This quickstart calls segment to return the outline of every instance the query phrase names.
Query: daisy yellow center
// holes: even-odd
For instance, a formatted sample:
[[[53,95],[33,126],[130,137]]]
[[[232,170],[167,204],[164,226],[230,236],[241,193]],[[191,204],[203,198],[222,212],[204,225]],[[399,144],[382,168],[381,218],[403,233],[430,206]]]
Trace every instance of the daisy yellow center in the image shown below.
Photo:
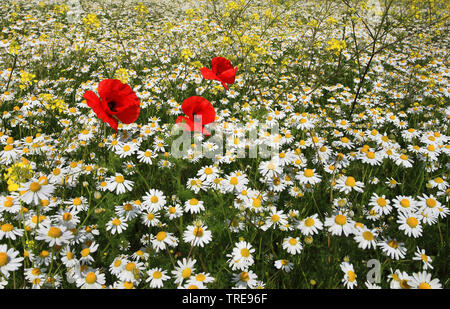
[[[165,239],[167,235],[166,233],[167,232],[161,231],[156,235],[156,239],[159,241],[161,241]]]
[[[122,261],[120,260],[116,260],[114,263],[114,267],[119,267],[122,263]]]
[[[426,283],[427,282],[423,282],[419,284],[418,289],[431,289],[431,288],[430,284]]]
[[[8,223],[6,223],[1,226],[1,230],[4,232],[9,232],[13,230],[14,228],[14,226]]]
[[[119,175],[115,177],[115,181],[118,183],[123,183],[124,181],[124,177],[120,175]]]
[[[68,221],[72,219],[72,214],[68,212],[67,212],[63,214],[63,219],[64,221]]]
[[[13,202],[12,199],[8,198],[4,201],[4,205],[3,203],[4,207],[5,207],[9,208],[13,206]]]
[[[125,281],[127,282],[124,282],[124,288],[127,289],[132,289],[133,287],[133,283],[129,281]]]
[[[211,169],[213,168],[207,167],[204,172],[206,172],[204,173],[208,175],[212,174],[213,170]]]
[[[153,278],[158,279],[160,279],[162,277],[162,273],[160,271],[157,271],[153,272]]]
[[[157,203],[159,200],[157,196],[152,196],[151,199],[152,204],[153,203]]]
[[[437,204],[436,200],[432,198],[428,198],[426,201],[426,205],[431,208],[434,208]]]
[[[253,200],[252,206],[257,208],[261,206],[261,200],[258,198],[254,199]]]
[[[444,180],[440,177],[438,177],[434,179],[435,182],[440,184],[443,183]]]
[[[77,206],[81,205],[82,201],[80,197],[79,199],[78,197],[73,200],[73,205]]]
[[[404,154],[403,154],[399,157],[403,160],[407,160],[409,158]]]
[[[147,151],[143,154],[147,157],[151,157],[152,153],[149,151]]]
[[[126,203],[123,207],[124,210],[127,211],[131,211],[132,209],[132,205],[130,203]]]
[[[181,275],[184,279],[189,278],[191,276],[192,272],[190,268],[186,268],[182,271]]]
[[[231,176],[230,183],[231,185],[236,186],[238,183],[238,178],[234,176],[232,178]]]
[[[354,178],[350,176],[348,177],[347,178],[345,182],[345,185],[350,187],[354,187],[356,184],[356,182]]]
[[[128,145],[125,145],[123,148],[124,151],[126,152],[130,150],[132,148]]]
[[[248,273],[249,272],[245,272],[245,271],[241,273],[240,276],[241,281],[246,282],[250,279]]]
[[[376,158],[375,157],[375,153],[374,152],[370,152],[370,151],[366,153],[367,158],[372,159]]]
[[[35,192],[39,191],[41,187],[41,185],[40,184],[36,182],[32,182],[29,187],[30,189],[30,191]]]
[[[176,208],[172,206],[170,206],[168,210],[170,214],[174,214],[176,212]]]
[[[377,204],[382,207],[386,206],[387,204],[387,202],[384,198],[380,197],[377,199]]]
[[[406,223],[407,223],[409,227],[413,228],[417,227],[418,223],[418,220],[417,219],[413,217],[409,217],[406,221]]]
[[[201,274],[197,274],[195,277],[197,281],[203,282],[206,278],[205,275]]]
[[[424,262],[427,262],[428,260],[428,256],[424,254],[421,254],[421,257]]]
[[[280,218],[279,217],[277,214],[273,214],[275,215],[272,215],[271,220],[274,222],[278,222]]]
[[[305,177],[313,177],[314,175],[314,173],[312,169],[305,169],[304,174]]]
[[[364,231],[362,235],[364,239],[368,241],[372,241],[374,239],[374,235],[369,231]]]
[[[392,248],[397,249],[398,247],[398,243],[394,240],[392,240],[388,242],[388,245]]]
[[[246,248],[242,248],[241,251],[240,250],[242,256],[246,258],[250,256],[250,251]]]
[[[5,266],[8,262],[8,257],[7,253],[3,252],[0,252],[0,267]]]
[[[407,199],[402,199],[400,202],[400,204],[403,208],[407,208],[410,207],[410,201]]]
[[[96,282],[97,278],[96,274],[93,272],[89,272],[86,276],[85,280],[87,284],[92,284]]]
[[[147,219],[149,220],[153,220],[155,217],[156,216],[152,213],[150,213],[147,215]]]
[[[126,263],[128,264],[125,266],[125,268],[127,271],[132,271],[134,270],[136,266],[135,263],[131,262],[130,263]]]
[[[348,278],[348,279],[350,282],[354,282],[356,278],[356,273],[355,275],[354,271],[350,270],[347,272]]]
[[[314,223],[314,219],[310,218],[307,218],[304,223],[305,225],[305,226],[309,227],[313,226],[315,222]]]
[[[90,253],[90,249],[88,248],[86,248],[82,250],[81,253],[82,257],[85,257],[89,255]]]
[[[62,231],[57,227],[50,227],[49,231],[48,232],[48,236],[52,238],[58,238],[62,235]]]
[[[342,226],[346,224],[347,220],[345,216],[340,214],[335,217],[335,223]]]
[[[199,202],[197,199],[193,198],[190,200],[190,205],[198,205],[198,201]]]
[[[31,271],[32,275],[37,276],[38,276],[42,273],[41,272],[39,268],[33,268]]]
[[[195,227],[193,231],[193,235],[196,237],[202,237],[204,232],[202,228],[200,227]]]
[[[10,151],[14,148],[13,145],[7,145],[4,147],[4,151]]]
[[[289,244],[293,245],[293,246],[297,244],[297,240],[294,238],[290,238],[289,240]]]
[[[115,218],[112,222],[113,225],[118,226],[122,223],[121,222],[118,218]]]

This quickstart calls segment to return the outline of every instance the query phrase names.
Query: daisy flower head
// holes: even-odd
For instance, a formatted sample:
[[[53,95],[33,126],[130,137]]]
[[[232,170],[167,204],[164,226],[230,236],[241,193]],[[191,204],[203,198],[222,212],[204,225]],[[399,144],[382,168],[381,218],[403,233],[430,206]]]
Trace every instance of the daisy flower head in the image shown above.
[[[392,204],[397,210],[397,211],[405,213],[412,212],[412,213],[416,212],[416,201],[410,196],[405,196],[401,195],[399,196],[398,196],[392,200]]]
[[[204,203],[204,202],[199,200],[195,198],[190,198],[192,199],[187,200],[184,205],[184,211],[190,213],[195,214],[205,210]]]
[[[72,232],[63,225],[53,225],[49,223],[45,224],[40,224],[39,227],[38,234],[35,239],[46,241],[49,245],[51,247],[55,245],[62,246],[69,243],[69,242],[73,236]]]
[[[196,268],[195,269],[196,260],[194,259],[188,258],[190,259],[183,258],[183,260],[179,260],[177,261],[177,265],[173,271],[172,269],[172,274],[175,278],[175,284],[182,285],[183,281],[189,279],[194,272],[195,272]]]
[[[429,195],[423,194],[423,196],[419,196],[417,197],[418,201],[417,200],[417,205],[419,212],[422,211],[427,215],[431,216],[435,216],[439,215],[439,209],[442,205],[441,204],[433,195]]]
[[[2,244],[1,246],[0,244],[0,272],[6,279],[9,278],[10,272],[16,271],[17,270],[21,267],[22,263],[21,262],[25,259],[22,257],[18,256],[19,254],[20,253],[13,248],[8,248],[6,244]]]
[[[148,276],[145,282],[149,282],[150,288],[162,288],[164,285],[164,281],[165,281],[171,278],[167,275],[167,271],[163,270],[161,268],[155,267],[157,268],[152,268],[146,271]]]
[[[183,208],[177,203],[170,205],[164,209],[166,210],[165,215],[170,220],[172,220],[181,217],[183,214]]]
[[[352,289],[357,286],[356,276],[357,278],[357,276],[354,271],[353,265],[347,262],[342,262],[340,265],[341,270],[345,273],[344,278],[341,280],[348,289]]]
[[[286,272],[287,273],[291,271],[294,265],[293,263],[288,260],[284,259],[279,259],[281,260],[277,260],[274,262],[274,266],[278,269],[280,269]]]
[[[413,260],[423,261],[423,270],[427,270],[428,268],[433,269],[433,267],[431,264],[432,260],[431,257],[426,254],[424,249],[419,249],[421,248],[417,247],[416,251],[413,257]]]
[[[417,238],[421,236],[422,234],[422,226],[421,224],[419,215],[412,213],[408,212],[410,213],[399,213],[398,216],[397,222],[399,225],[399,230],[402,230],[407,236]]]
[[[249,288],[251,289],[256,285],[257,279],[258,279],[256,274],[251,270],[243,270],[243,271],[237,274],[233,274],[232,281],[234,283],[234,287],[238,289],[245,289]]]
[[[370,199],[369,204],[375,212],[386,215],[390,213],[392,209],[389,199],[386,199],[385,195],[379,196],[378,194],[374,193],[373,193],[371,198]]]
[[[137,203],[128,201],[129,202],[126,202],[121,205],[115,207],[115,211],[118,216],[123,218],[128,221],[133,219],[139,216],[141,212],[138,204]]]
[[[330,217],[326,217],[324,225],[328,227],[328,231],[333,235],[337,235],[338,236],[342,235],[343,232],[345,236],[348,236],[354,232],[354,221],[350,218],[346,212],[345,212],[339,211],[341,212],[337,212]]]
[[[242,270],[246,269],[254,264],[254,259],[252,253],[256,252],[255,251],[251,244],[245,241],[240,241],[236,243],[231,254],[227,254],[229,266],[234,270],[238,269]]]
[[[6,222],[5,221],[2,225],[0,222],[0,240],[4,239],[3,238],[7,239],[14,240],[18,237],[22,237],[24,232],[24,230],[14,226],[13,224]]]
[[[318,218],[318,214],[314,214],[310,216],[303,219],[298,223],[297,228],[300,230],[303,235],[307,236],[317,234],[320,232],[318,231],[323,229],[323,223]]]
[[[111,234],[121,234],[128,226],[128,224],[126,223],[124,218],[118,217],[114,217],[106,223],[106,229],[108,232],[109,230]]]
[[[417,273],[413,273],[409,282],[411,288],[416,289],[442,289],[442,286],[438,278],[432,279],[432,274],[428,273],[425,271]]]
[[[294,255],[296,254],[300,254],[303,248],[303,247],[300,241],[299,237],[287,237],[283,239],[282,247],[289,253]]]
[[[381,249],[384,254],[392,259],[398,260],[401,259],[405,258],[405,257],[407,250],[403,243],[391,238],[388,238],[378,242],[377,244]]]
[[[118,273],[117,277],[122,281],[131,282],[135,283],[140,281],[143,272],[145,267],[143,262],[137,261],[127,261],[124,265],[120,273]]]
[[[176,247],[178,244],[178,239],[172,233],[164,231],[160,231],[154,236],[152,238],[151,242],[153,247],[156,251],[157,252],[164,250],[169,246],[172,247]]]
[[[54,192],[55,188],[51,183],[50,185],[46,176],[42,176],[37,179],[32,179],[28,182],[22,185],[23,189],[21,189],[21,194],[20,198],[24,203],[29,204],[39,205],[41,200],[49,200],[50,196]]]
[[[111,176],[106,179],[107,185],[108,190],[117,194],[122,194],[132,190],[134,183],[134,182],[130,180],[126,180],[122,174],[116,173],[115,176]]]
[[[86,271],[81,273],[79,278],[76,279],[76,284],[78,288],[83,289],[101,289],[105,283],[106,281],[105,274],[101,273],[100,270],[96,269],[89,269],[89,271]]]
[[[349,194],[350,192],[355,191],[362,193],[363,191],[364,185],[361,181],[356,181],[354,177],[350,176],[341,176],[336,182],[335,188],[339,190],[340,192],[344,192],[345,194]]]
[[[198,246],[202,247],[206,244],[207,244],[212,240],[211,231],[207,229],[207,226],[203,225],[200,223],[196,223],[193,225],[189,225],[186,229],[183,235],[183,240],[187,243],[191,244],[191,246]]]
[[[313,169],[305,168],[304,170],[296,174],[295,178],[298,179],[301,184],[308,184],[313,185],[317,184],[321,182],[321,177],[319,174],[315,173],[315,169]]]
[[[399,270],[398,269],[393,272],[392,273],[392,269],[391,268],[391,272],[388,276],[388,279],[390,279],[390,288],[393,289],[411,289],[410,283],[411,279],[411,276],[406,273]]]
[[[249,181],[246,176],[242,173],[238,171],[236,171],[227,176],[221,183],[223,188],[224,192],[242,192],[242,190],[246,189],[246,187]]]
[[[163,193],[162,191],[155,189],[151,189],[151,190],[147,192],[145,196],[143,197],[143,201],[142,206],[150,210],[151,211],[158,211],[162,209],[165,206],[166,202],[166,198]]]
[[[377,245],[376,236],[377,238],[378,233],[376,229],[371,230],[367,228],[359,228],[354,230],[355,235],[354,238],[357,243],[358,243],[358,247],[364,249],[368,249],[372,248],[375,249]]]
[[[285,214],[280,210],[278,210],[274,207],[273,206],[268,217],[265,222],[265,223],[262,227],[261,226],[262,230],[266,230],[273,226],[274,227],[283,228],[287,223],[288,225],[288,216]]]

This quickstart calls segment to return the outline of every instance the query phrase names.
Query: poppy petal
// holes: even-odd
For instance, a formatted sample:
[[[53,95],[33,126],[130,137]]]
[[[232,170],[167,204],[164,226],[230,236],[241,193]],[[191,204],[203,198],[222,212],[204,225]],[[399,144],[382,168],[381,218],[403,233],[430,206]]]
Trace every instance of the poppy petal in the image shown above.
[[[95,93],[91,91],[86,91],[84,95],[83,96],[86,100],[87,101],[87,105],[92,108],[95,113],[96,113],[97,117],[107,123],[117,132],[118,126],[118,122],[115,118],[108,114],[104,111],[102,102],[101,101]]]
[[[214,72],[207,68],[201,68],[201,73],[204,78],[210,80],[215,80],[217,79],[217,75]]]
[[[231,69],[233,68],[231,62],[227,59],[223,57],[216,57],[212,59],[212,70],[215,74],[219,74],[229,69]]]
[[[235,68],[229,69],[219,74],[218,75],[218,79],[219,77],[220,81],[224,82],[228,84],[233,84],[235,81],[235,77],[237,69],[237,67]]]

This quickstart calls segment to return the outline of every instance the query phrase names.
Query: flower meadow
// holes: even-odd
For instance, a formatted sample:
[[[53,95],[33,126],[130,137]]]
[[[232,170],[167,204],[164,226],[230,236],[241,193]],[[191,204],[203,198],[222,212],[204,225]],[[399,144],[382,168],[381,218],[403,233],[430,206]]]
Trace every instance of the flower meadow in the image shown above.
[[[296,1],[292,0],[102,1],[6,1],[0,3],[0,287],[6,289],[101,289],[205,289],[378,289],[439,289],[449,287],[448,247],[450,123],[449,2],[438,0],[335,0]]]

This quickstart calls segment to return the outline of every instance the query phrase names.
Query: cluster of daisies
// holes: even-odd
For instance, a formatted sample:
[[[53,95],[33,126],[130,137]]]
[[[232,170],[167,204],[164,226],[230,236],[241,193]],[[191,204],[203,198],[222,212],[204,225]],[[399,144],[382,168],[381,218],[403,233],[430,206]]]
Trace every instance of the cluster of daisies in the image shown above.
[[[364,81],[357,78],[347,84],[325,84],[317,73],[300,80],[298,70],[324,73],[323,61],[302,61],[297,50],[308,51],[307,41],[325,42],[350,35],[332,20],[312,31],[310,23],[298,23],[293,10],[283,21],[287,33],[258,25],[258,11],[243,12],[243,16],[253,23],[242,42],[253,54],[248,68],[240,66],[234,83],[225,90],[217,81],[204,81],[199,69],[219,51],[243,60],[247,53],[236,52],[220,23],[204,14],[184,15],[145,23],[138,10],[126,8],[120,21],[107,22],[110,14],[95,6],[84,22],[69,24],[64,5],[20,3],[20,8],[10,2],[2,3],[1,19],[13,21],[2,29],[0,68],[0,163],[2,170],[0,201],[0,288],[208,288],[212,287],[245,288],[280,287],[293,274],[316,283],[321,275],[314,271],[329,261],[330,246],[351,248],[334,251],[334,275],[342,288],[442,288],[443,284],[437,277],[436,257],[444,242],[442,230],[449,215],[450,188],[448,170],[450,109],[448,105],[450,70],[446,61],[448,39],[411,41],[400,49],[377,53]],[[134,124],[120,124],[116,135],[99,119],[82,98],[85,91],[94,90],[99,81],[113,76],[132,86],[140,101],[141,115]],[[182,159],[172,155],[173,127],[187,93],[207,96],[216,110],[215,128],[224,134],[220,141],[197,132]],[[370,255],[391,267],[376,283],[364,278],[368,270],[360,255]],[[331,65],[334,69],[343,61],[354,62],[351,40]],[[355,24],[353,36],[367,44],[371,40],[363,24]],[[301,268],[300,258],[313,256],[318,265],[309,269]],[[347,116],[359,84],[363,84],[354,114]],[[327,44],[312,44],[318,57],[325,57]],[[305,18],[312,19],[315,10],[306,2]],[[367,63],[371,55],[361,54],[360,64]],[[14,70],[11,59],[18,53]],[[264,45],[255,45],[263,35]]]

